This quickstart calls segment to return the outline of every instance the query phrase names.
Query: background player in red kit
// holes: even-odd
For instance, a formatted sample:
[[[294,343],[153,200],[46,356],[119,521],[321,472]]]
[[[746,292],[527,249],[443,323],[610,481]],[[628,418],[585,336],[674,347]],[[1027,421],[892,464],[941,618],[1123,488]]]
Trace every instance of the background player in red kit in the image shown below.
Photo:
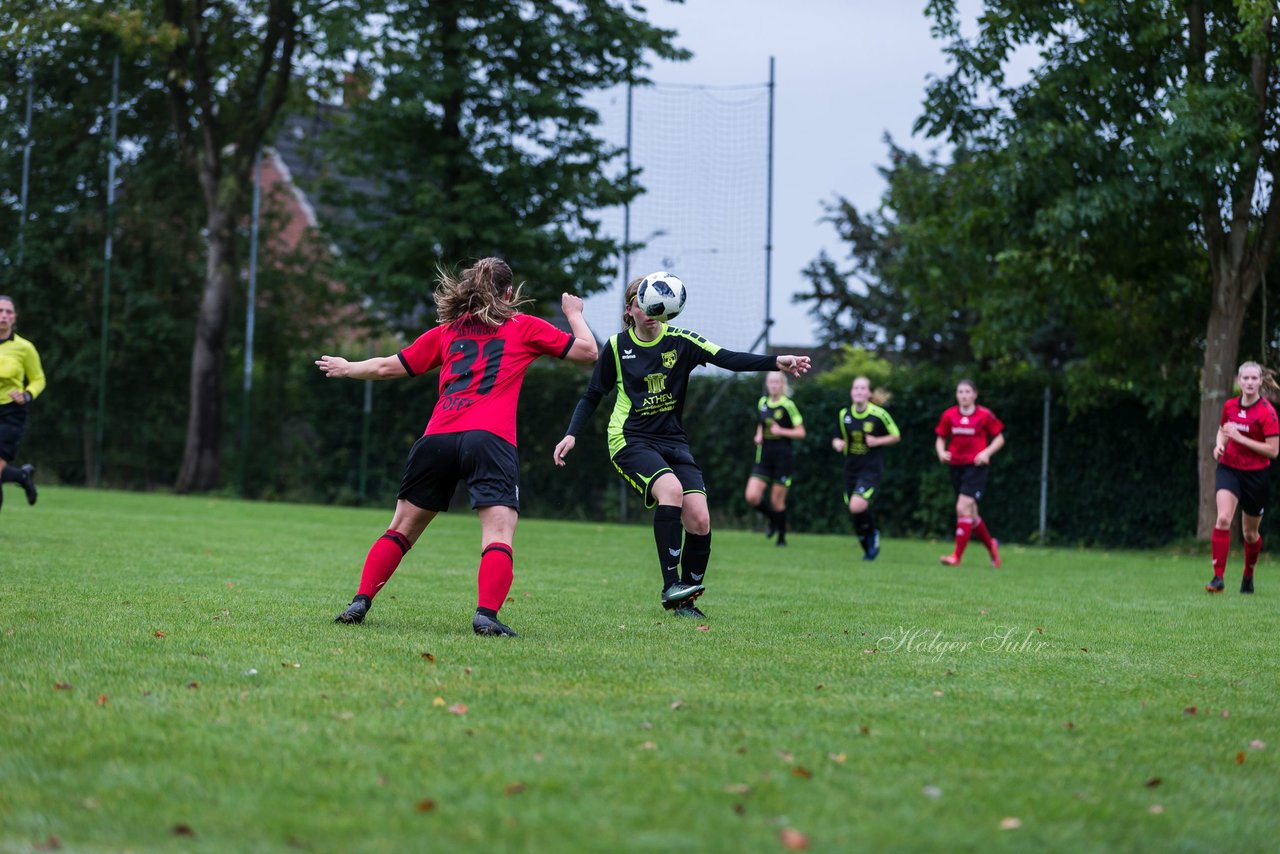
[[[1216,522],[1211,537],[1214,577],[1205,587],[1209,593],[1223,592],[1225,567],[1229,553],[1230,529],[1237,507],[1242,511],[1241,524],[1244,542],[1244,566],[1240,593],[1253,594],[1254,569],[1261,549],[1260,523],[1268,497],[1269,467],[1280,451],[1280,423],[1273,405],[1259,394],[1263,386],[1273,393],[1280,390],[1271,371],[1265,370],[1256,362],[1248,361],[1239,366],[1237,379],[1241,394],[1224,404],[1213,454],[1218,463],[1215,476]]]
[[[410,449],[391,526],[373,545],[367,555],[356,596],[335,622],[362,623],[375,596],[438,512],[446,511],[457,482],[464,479],[481,523],[481,556],[478,577],[478,607],[472,623],[475,634],[515,636],[497,617],[513,582],[513,538],[518,519],[518,459],[516,447],[516,415],[519,392],[526,369],[539,355],[552,355],[589,366],[597,358],[597,345],[582,315],[582,299],[568,294],[562,295],[562,309],[573,332],[568,334],[542,319],[520,313],[519,289],[513,292],[511,268],[499,258],[485,258],[466,269],[458,279],[442,273],[434,297],[440,323],[396,355],[353,362],[325,354],[315,363],[327,376],[369,380],[416,376],[440,366],[440,396],[424,433]]]
[[[975,535],[986,545],[993,568],[1001,565],[997,540],[991,536],[979,514],[978,505],[986,485],[991,457],[1004,446],[1003,424],[990,410],[976,404],[978,393],[973,381],[965,379],[956,384],[957,405],[944,411],[936,428],[935,450],[941,462],[949,464],[952,483],[957,494],[955,548],[952,554],[941,557],[942,565],[958,566],[970,537]]]

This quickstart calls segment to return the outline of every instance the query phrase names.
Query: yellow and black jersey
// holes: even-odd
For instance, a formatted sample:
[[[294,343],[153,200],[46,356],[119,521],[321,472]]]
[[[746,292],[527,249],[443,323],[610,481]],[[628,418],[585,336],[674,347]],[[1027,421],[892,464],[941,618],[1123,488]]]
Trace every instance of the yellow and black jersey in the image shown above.
[[[900,431],[893,419],[885,409],[874,404],[868,404],[867,408],[860,412],[854,406],[841,409],[838,418],[838,425],[833,437],[843,438],[845,444],[844,455],[851,456],[874,458],[879,456],[882,449],[869,447],[865,440],[866,435],[885,436],[900,436]]]
[[[10,392],[15,391],[25,392],[30,400],[38,397],[45,387],[46,382],[38,352],[30,341],[14,333],[8,338],[0,341],[0,405],[8,405],[13,403]]]
[[[792,400],[785,396],[776,401],[770,400],[767,395],[760,398],[757,405],[757,420],[762,428],[762,439],[766,442],[791,442],[791,439],[773,434],[773,426],[779,426],[785,428],[791,428],[801,426],[803,422],[800,412]]]
[[[731,351],[717,346],[694,332],[663,324],[655,341],[641,341],[631,329],[610,337],[602,349],[587,389],[574,412],[566,434],[575,436],[579,434],[605,394],[612,389],[618,393],[608,426],[609,451],[613,456],[634,436],[671,441],[688,442],[681,420],[690,373],[700,365],[711,364],[736,372],[776,370],[776,357]]]

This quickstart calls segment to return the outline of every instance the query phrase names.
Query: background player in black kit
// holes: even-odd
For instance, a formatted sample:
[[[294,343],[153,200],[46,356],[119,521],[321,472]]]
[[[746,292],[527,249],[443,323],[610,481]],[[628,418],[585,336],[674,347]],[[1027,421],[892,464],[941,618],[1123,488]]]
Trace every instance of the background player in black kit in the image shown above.
[[[787,526],[786,501],[794,468],[793,440],[802,440],[807,436],[801,414],[789,396],[790,391],[786,373],[775,371],[766,376],[765,386],[766,394],[759,399],[757,406],[757,425],[753,441],[756,448],[754,463],[744,493],[745,500],[767,519],[769,525],[767,535],[777,535],[776,545],[785,547]]]
[[[871,504],[878,491],[884,468],[881,448],[900,441],[900,430],[890,415],[881,405],[886,399],[874,400],[869,378],[859,375],[851,385],[851,406],[840,410],[832,443],[833,450],[844,455],[844,497],[866,560],[874,560],[880,552],[880,538]]]
[[[630,281],[625,293],[624,329],[604,344],[587,389],[574,412],[566,434],[553,451],[554,462],[562,467],[579,434],[608,390],[618,391],[608,431],[609,449],[613,463],[623,478],[645,497],[646,507],[655,507],[654,536],[662,578],[661,605],[681,616],[706,617],[692,602],[703,593],[711,540],[706,488],[701,471],[691,454],[681,418],[691,370],[708,363],[733,371],[783,370],[797,377],[809,370],[808,356],[747,354],[723,349],[692,332],[649,318],[635,302],[641,278]]]

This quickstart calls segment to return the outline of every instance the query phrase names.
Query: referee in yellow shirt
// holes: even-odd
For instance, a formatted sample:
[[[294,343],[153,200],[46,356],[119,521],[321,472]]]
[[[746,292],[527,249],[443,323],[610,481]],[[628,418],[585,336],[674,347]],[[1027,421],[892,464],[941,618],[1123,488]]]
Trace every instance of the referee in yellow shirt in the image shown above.
[[[14,332],[17,316],[14,300],[8,296],[0,295],[0,506],[3,506],[3,483],[18,483],[24,490],[29,504],[34,505],[37,499],[37,491],[34,480],[34,467],[29,464],[18,466],[12,465],[25,432],[28,406],[45,389],[45,379],[38,353],[34,345]]]

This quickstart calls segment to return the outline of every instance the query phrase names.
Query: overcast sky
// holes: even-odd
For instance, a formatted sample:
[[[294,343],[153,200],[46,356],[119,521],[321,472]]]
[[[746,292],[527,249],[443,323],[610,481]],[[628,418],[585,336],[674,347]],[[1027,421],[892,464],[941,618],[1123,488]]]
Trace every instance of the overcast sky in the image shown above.
[[[695,53],[686,63],[661,63],[650,74],[657,83],[721,85],[767,82],[770,55],[776,58],[773,301],[773,344],[812,344],[815,336],[805,309],[791,303],[791,294],[807,289],[800,271],[824,249],[841,260],[845,252],[831,225],[822,223],[823,203],[843,195],[863,211],[875,208],[884,186],[876,168],[887,160],[883,136],[887,131],[899,145],[921,151],[939,147],[938,141],[911,137],[911,126],[920,113],[928,75],[942,75],[947,69],[940,43],[931,39],[922,0],[690,0],[682,5],[656,0],[647,3],[647,18],[656,25],[678,31],[677,43]],[[982,3],[968,0],[961,7],[975,17]]]

